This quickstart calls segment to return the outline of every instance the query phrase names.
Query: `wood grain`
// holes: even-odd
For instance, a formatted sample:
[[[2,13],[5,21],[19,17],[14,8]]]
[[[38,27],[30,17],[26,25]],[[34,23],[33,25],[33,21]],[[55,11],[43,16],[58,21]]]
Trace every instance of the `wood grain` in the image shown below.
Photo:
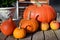
[[[59,30],[55,30],[55,33],[58,39],[59,40],[60,40],[60,28]]]
[[[36,32],[33,36],[32,40],[44,40],[43,31],[40,31]]]
[[[47,30],[49,31],[44,31],[45,36],[45,40],[57,40],[57,39],[53,31],[51,30]]]
[[[0,40],[5,40],[6,36],[4,34],[0,32]]]
[[[21,39],[18,40],[31,40],[32,34],[27,34],[25,38]]]
[[[12,35],[10,36],[9,36],[5,39],[8,40],[16,40]]]

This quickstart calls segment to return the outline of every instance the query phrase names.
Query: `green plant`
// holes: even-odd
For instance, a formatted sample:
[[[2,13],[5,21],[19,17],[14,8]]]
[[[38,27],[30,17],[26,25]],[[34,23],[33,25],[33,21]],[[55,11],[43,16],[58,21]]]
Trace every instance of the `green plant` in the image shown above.
[[[15,0],[0,0],[0,7],[9,7],[14,6],[11,4],[13,4],[17,1]]]

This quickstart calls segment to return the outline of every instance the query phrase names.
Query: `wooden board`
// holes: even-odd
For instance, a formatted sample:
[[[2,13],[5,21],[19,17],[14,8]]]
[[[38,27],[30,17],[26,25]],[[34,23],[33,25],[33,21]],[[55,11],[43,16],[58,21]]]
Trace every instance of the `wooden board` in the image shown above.
[[[1,31],[0,34],[0,40],[16,40],[12,37],[14,36],[7,36],[9,37],[5,36]]]
[[[31,40],[32,34],[27,34],[25,38],[21,39],[18,40]]]
[[[6,37],[1,31],[0,34],[0,40],[5,40],[4,38],[6,38],[6,39],[7,40],[60,40],[60,30],[54,30],[56,31],[50,30],[46,31],[42,32],[44,31],[39,31],[33,34],[34,35],[30,34],[26,34],[28,35],[24,38],[22,39],[15,39],[12,35],[7,37],[7,38]]]
[[[34,34],[33,33],[33,37],[32,40],[44,40],[43,31],[39,31]]]
[[[8,40],[16,40],[12,35],[10,36],[9,36],[5,39]]]
[[[57,19],[56,19],[59,23],[60,21],[60,13],[57,13]]]
[[[55,30],[55,33],[58,39],[59,40],[60,40],[60,30]]]
[[[0,40],[4,40],[6,36],[0,32]]]
[[[57,39],[53,31],[51,30],[47,30],[49,31],[44,31],[45,36],[45,40],[57,40]]]

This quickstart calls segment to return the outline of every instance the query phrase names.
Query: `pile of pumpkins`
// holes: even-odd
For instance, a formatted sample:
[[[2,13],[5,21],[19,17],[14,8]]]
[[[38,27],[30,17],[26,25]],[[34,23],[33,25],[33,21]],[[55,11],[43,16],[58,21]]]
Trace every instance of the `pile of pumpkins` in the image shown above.
[[[45,4],[38,6],[34,4],[35,5],[30,5],[24,10],[23,17],[19,22],[18,27],[17,27],[15,23],[12,19],[13,18],[10,18],[1,23],[0,27],[1,31],[4,35],[8,36],[12,34],[13,34],[14,38],[24,38],[26,35],[26,33],[33,33],[37,31],[39,27],[42,31],[45,31],[49,29],[49,26],[52,30],[56,30],[59,29],[59,22],[55,20],[57,15],[55,9],[49,5],[45,5]]]

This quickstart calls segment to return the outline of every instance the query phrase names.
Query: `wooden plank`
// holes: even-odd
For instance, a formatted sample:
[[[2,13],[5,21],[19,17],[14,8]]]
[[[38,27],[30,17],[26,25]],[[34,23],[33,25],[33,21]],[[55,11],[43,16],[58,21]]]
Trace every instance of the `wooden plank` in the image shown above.
[[[55,30],[55,33],[58,39],[59,40],[60,40],[60,30]]]
[[[60,21],[60,13],[57,13],[57,19],[56,19],[59,23]]]
[[[34,34],[33,33],[33,37],[32,40],[44,40],[43,31],[39,31]]]
[[[53,31],[51,30],[47,31],[44,31],[45,36],[45,40],[57,40],[57,39]]]
[[[0,32],[0,40],[5,40],[5,38],[6,36]]]
[[[5,39],[8,40],[16,40],[12,35],[10,36],[9,36]]]
[[[31,40],[32,34],[27,34],[25,38],[21,39],[18,40]]]

